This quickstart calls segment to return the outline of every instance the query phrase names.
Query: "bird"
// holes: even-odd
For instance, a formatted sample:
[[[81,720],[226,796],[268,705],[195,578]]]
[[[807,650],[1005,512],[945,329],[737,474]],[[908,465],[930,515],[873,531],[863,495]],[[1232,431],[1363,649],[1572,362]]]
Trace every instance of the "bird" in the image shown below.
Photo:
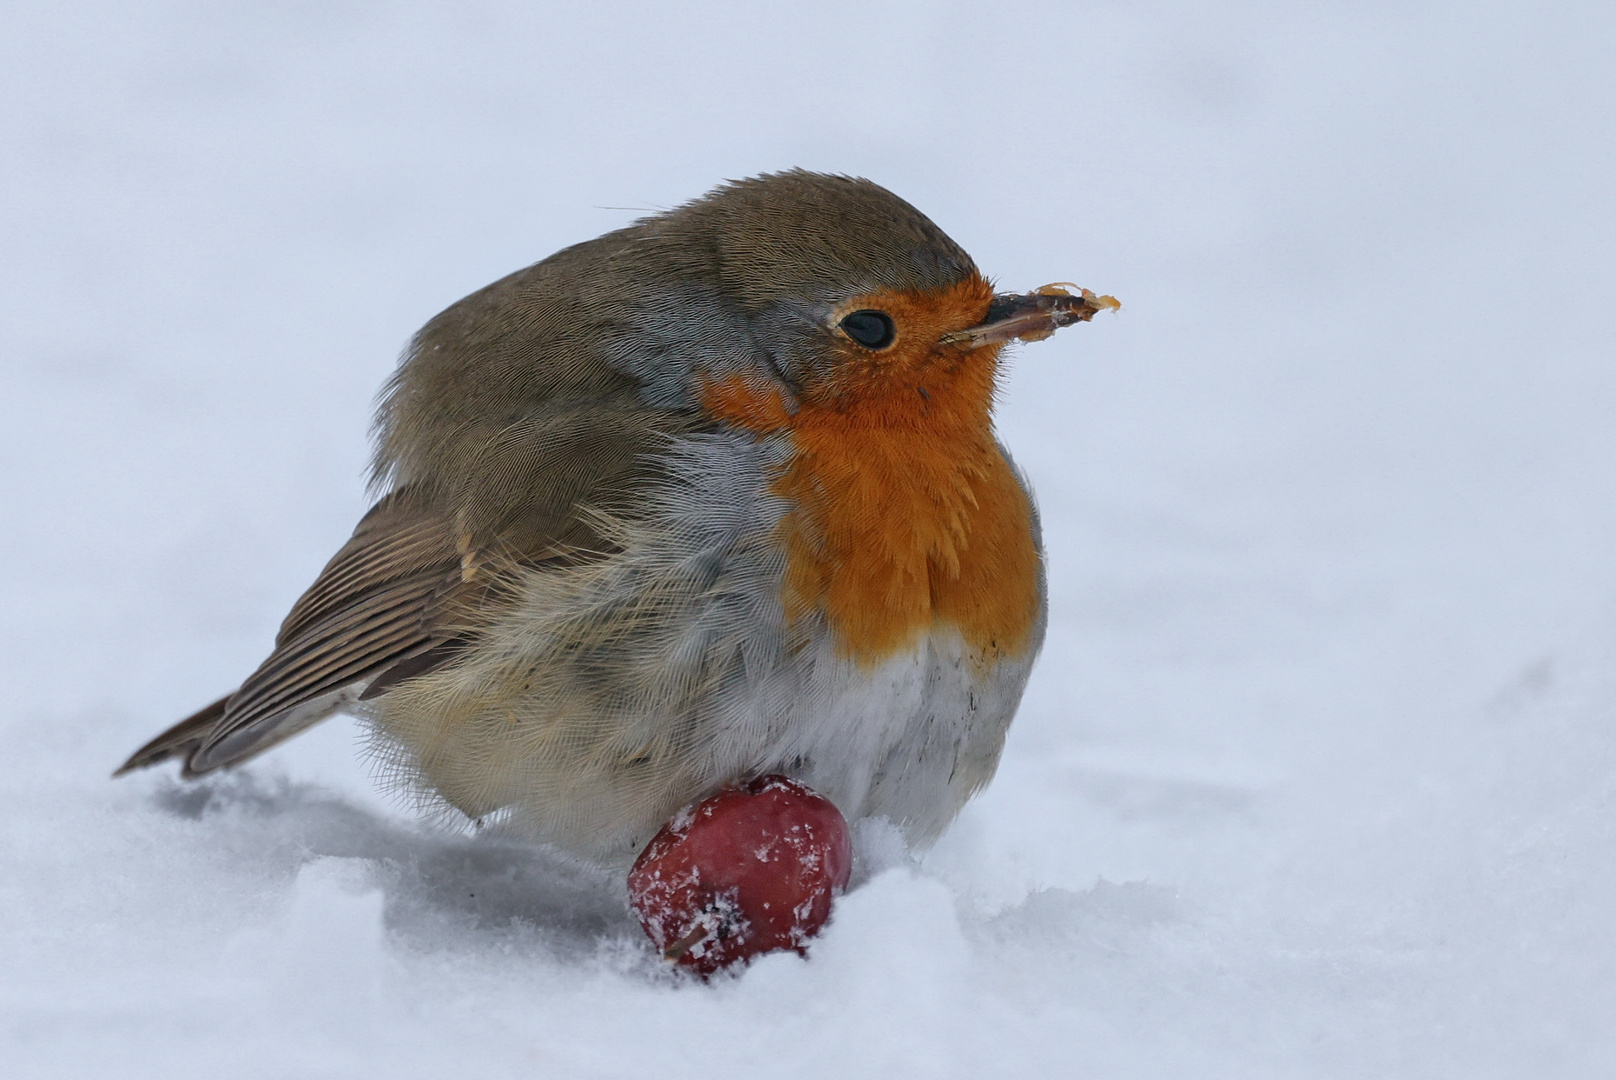
[[[1046,630],[1048,602],[1040,522],[1028,483],[995,433],[993,411],[1008,342],[1038,339],[1117,302],[1056,285],[1025,294],[998,293],[967,253],[915,207],[868,179],[794,169],[726,182],[695,200],[566,249],[467,296],[425,323],[378,398],[372,478],[377,501],[283,621],[270,656],[238,688],[141,746],[114,775],[177,758],[187,779],[239,764],[340,711],[361,718],[383,775],[430,806],[478,824],[499,824],[581,858],[621,864],[682,807],[744,778],[781,773],[827,796],[850,821],[885,817],[915,849],[930,845],[994,772]]]

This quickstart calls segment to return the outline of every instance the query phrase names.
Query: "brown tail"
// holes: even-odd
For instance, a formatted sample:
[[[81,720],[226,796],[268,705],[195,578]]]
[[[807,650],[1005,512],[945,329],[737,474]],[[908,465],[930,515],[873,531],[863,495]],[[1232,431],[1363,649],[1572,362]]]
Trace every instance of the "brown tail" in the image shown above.
[[[155,764],[172,757],[181,757],[187,764],[184,770],[189,775],[188,762],[191,755],[206,739],[225,712],[231,696],[227,695],[210,704],[157,736],[139,749],[120,767],[113,773],[114,777]]]

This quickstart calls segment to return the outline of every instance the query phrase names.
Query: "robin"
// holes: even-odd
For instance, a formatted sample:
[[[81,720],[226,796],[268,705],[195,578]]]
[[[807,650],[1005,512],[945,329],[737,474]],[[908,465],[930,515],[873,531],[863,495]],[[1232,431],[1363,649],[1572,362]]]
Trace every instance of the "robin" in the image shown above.
[[[1115,301],[1056,288],[999,296],[963,250],[911,205],[867,180],[796,170],[729,183],[690,203],[560,252],[454,303],[418,332],[380,400],[373,477],[381,498],[283,621],[271,656],[237,689],[142,746],[118,773],[177,757],[187,778],[239,764],[340,710],[366,721],[388,774],[477,821],[506,819],[537,839],[602,862],[628,858],[679,808],[735,781],[771,772],[792,776],[829,797],[850,820],[884,815],[915,845],[929,844],[992,774],[1046,628],[1046,594],[1038,518],[1026,484],[993,433],[992,412],[1004,344],[1086,318]]]

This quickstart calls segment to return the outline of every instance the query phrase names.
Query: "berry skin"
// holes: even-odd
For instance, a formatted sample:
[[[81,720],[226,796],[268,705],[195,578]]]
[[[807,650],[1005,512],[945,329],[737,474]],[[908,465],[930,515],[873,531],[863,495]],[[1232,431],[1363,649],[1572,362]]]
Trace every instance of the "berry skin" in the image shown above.
[[[676,814],[641,852],[628,877],[629,897],[643,928],[664,957],[704,976],[768,952],[789,949],[805,954],[807,941],[828,921],[833,897],[846,887],[851,869],[851,841],[845,818],[831,802],[795,780],[771,774],[724,790]]]

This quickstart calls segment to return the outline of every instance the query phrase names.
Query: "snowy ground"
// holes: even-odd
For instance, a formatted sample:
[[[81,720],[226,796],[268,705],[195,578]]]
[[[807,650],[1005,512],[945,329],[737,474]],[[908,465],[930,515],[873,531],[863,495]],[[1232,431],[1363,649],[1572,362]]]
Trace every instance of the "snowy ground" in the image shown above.
[[[0,36],[0,561],[0,726],[0,1055],[7,1077],[647,1076],[1594,1077],[1616,1075],[1616,321],[1616,18],[1610,5],[871,5],[582,7],[509,3],[240,5],[13,1]],[[680,984],[647,958],[610,882],[511,843],[432,830],[373,790],[348,722],[334,722],[228,779],[189,788],[158,772],[112,783],[106,775],[138,742],[236,682],[360,512],[368,403],[410,331],[445,304],[513,268],[728,178],[796,164],[875,177],[926,210],[1007,287],[1069,278],[1123,298],[1125,310],[1021,353],[1004,399],[1002,433],[1033,478],[1047,519],[1053,616],[1049,642],[994,785],[918,864],[866,833],[864,876],[808,962],[777,956],[712,987]]]

